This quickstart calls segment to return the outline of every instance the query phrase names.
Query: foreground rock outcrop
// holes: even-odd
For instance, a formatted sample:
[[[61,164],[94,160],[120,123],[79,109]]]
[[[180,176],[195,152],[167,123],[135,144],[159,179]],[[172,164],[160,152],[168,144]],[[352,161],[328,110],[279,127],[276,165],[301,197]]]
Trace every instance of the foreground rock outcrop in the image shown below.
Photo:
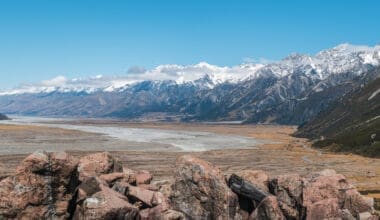
[[[373,200],[363,196],[348,182],[344,176],[332,170],[326,170],[304,176],[296,174],[287,174],[271,177],[263,171],[249,170],[242,171],[232,175],[227,179],[218,168],[207,162],[189,155],[179,157],[176,163],[176,170],[172,179],[164,182],[154,182],[153,177],[148,171],[127,169],[115,158],[106,152],[88,155],[78,159],[63,152],[50,153],[38,151],[25,158],[16,170],[15,174],[0,181],[0,219],[137,219],[144,220],[157,219],[170,220],[193,219],[327,219],[379,219],[373,208]]]
[[[174,208],[181,211],[186,214],[186,216],[198,219],[239,219],[239,212],[238,197],[227,186],[225,178],[220,170],[216,168],[209,163],[189,155],[180,157],[177,161],[176,166],[177,168],[175,175],[175,181],[172,187],[173,192],[171,198]]]

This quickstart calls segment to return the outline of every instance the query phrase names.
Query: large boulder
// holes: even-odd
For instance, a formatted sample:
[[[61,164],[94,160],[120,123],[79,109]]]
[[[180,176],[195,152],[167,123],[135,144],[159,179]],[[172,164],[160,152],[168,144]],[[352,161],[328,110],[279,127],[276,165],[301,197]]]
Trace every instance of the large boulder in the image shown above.
[[[153,177],[150,173],[149,171],[143,170],[139,170],[141,171],[137,171],[135,175],[136,180],[136,184],[138,185],[145,184],[150,184],[153,178]]]
[[[305,211],[302,205],[303,201],[302,197],[303,189],[303,181],[300,175],[296,174],[283,174],[285,175],[280,175],[271,179],[269,184],[270,192],[277,197],[280,206],[286,218],[291,219],[303,219],[305,215]]]
[[[195,219],[235,219],[240,218],[237,196],[227,186],[225,178],[219,169],[207,162],[189,155],[178,157],[176,164],[177,169],[175,172],[175,181],[172,187],[173,193],[172,191],[171,199],[174,209],[178,210]]]
[[[268,192],[269,192],[269,187],[268,189],[269,182],[269,178],[268,174],[264,171],[260,170],[244,170],[237,172],[238,173],[236,174],[245,180],[258,187],[262,190]]]
[[[116,172],[122,172],[123,170],[121,162],[116,159],[113,157],[107,152],[100,152],[102,153],[97,153],[88,155],[81,158],[78,166],[79,180],[82,181],[86,178],[94,176]]]
[[[166,219],[171,220],[180,219],[184,219],[184,215],[177,211],[172,210],[170,202],[167,196],[162,193],[158,191],[154,191],[149,189],[148,185],[144,185],[134,186],[126,182],[117,182],[113,185],[112,189],[128,197],[129,201],[141,209],[139,213],[138,219]]]
[[[256,220],[284,220],[286,219],[282,212],[280,208],[276,197],[274,196],[268,196],[263,200],[261,202],[251,215],[249,219]]]
[[[107,183],[111,188],[116,182],[126,182],[134,185],[136,183],[136,179],[135,175],[129,172],[125,172],[123,171],[124,172],[119,172],[103,174],[98,177]]]
[[[70,215],[69,204],[78,182],[76,172],[77,162],[74,158],[63,152],[49,153],[42,151],[37,151],[25,158],[18,167],[14,176],[3,179],[0,183],[0,219],[5,218],[28,219],[45,219],[49,218],[62,219],[66,218]]]
[[[363,196],[349,183],[343,175],[337,173],[333,170],[324,170],[320,172],[311,173],[305,176],[301,176],[297,174],[285,174],[272,178],[269,182],[269,190],[271,194],[275,196],[277,200],[272,199],[267,202],[269,196],[265,199],[266,203],[262,202],[255,209],[250,218],[263,219],[281,219],[280,211],[286,219],[357,219],[368,215],[372,218],[377,218],[373,213],[373,200]],[[259,188],[257,185],[254,186]]]
[[[369,212],[370,214],[373,210],[372,203],[370,202],[355,189],[353,185],[349,184],[345,177],[343,175],[339,174],[332,170],[326,170],[321,172],[313,174],[310,176],[303,179],[303,205],[307,211],[307,218],[311,220],[311,216],[314,216],[312,212],[317,208],[319,211],[322,201],[329,201],[330,207],[341,207],[349,211],[355,218],[359,217],[360,213]],[[317,215],[322,217],[322,212]],[[330,216],[332,214],[327,214],[326,218]]]
[[[342,210],[341,210],[339,206],[338,199],[336,198],[327,198],[329,199],[324,199],[316,202],[308,206],[307,213],[307,220],[322,219],[342,219],[344,214]]]
[[[95,191],[98,190],[97,192],[93,192],[85,197],[77,206],[74,215],[74,219],[80,220],[105,219],[103,220],[122,219],[134,219],[138,214],[138,208],[129,203],[128,198],[121,194],[111,189],[107,185],[103,184],[98,181],[97,186]]]

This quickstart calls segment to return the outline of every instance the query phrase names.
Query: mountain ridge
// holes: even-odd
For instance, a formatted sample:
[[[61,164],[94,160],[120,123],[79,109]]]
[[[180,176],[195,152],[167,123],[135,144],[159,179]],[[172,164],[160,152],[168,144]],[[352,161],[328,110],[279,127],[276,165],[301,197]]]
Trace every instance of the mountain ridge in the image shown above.
[[[40,86],[42,92],[32,86],[6,93],[0,93],[0,111],[11,114],[54,116],[113,117],[128,119],[141,118],[146,114],[157,113],[162,113],[177,120],[190,121],[208,120],[221,121],[237,120],[250,123],[302,124],[312,119],[338,98],[343,96],[365,80],[367,73],[380,64],[380,46],[371,47],[342,44],[336,47],[322,51],[313,56],[308,55],[292,54],[278,62],[266,64],[248,64],[232,67],[219,67],[205,63],[190,66],[170,65],[163,65],[139,74],[121,78],[107,78],[100,76],[85,80],[68,80],[63,77],[44,82]],[[164,80],[145,80],[128,83],[132,76],[142,78],[157,75],[163,76]],[[77,88],[87,88],[92,82],[96,86],[86,90]],[[74,91],[63,87],[56,87],[60,83]],[[107,80],[114,83],[109,85]]]
[[[367,156],[380,157],[380,69],[379,67],[372,71],[373,75],[378,76],[373,80],[368,80],[367,82],[355,87],[353,90],[335,101],[325,110],[312,120],[305,124],[300,126],[295,135],[299,137],[304,137],[315,140],[314,146],[324,148],[330,148],[337,151],[347,151],[362,154]]]

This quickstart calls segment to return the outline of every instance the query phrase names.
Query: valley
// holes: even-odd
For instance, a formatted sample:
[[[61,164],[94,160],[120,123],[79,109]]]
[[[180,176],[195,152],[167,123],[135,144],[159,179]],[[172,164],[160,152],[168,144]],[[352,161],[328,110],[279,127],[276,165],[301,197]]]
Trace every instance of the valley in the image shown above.
[[[191,154],[211,162],[218,166],[224,172],[230,174],[243,169],[261,169],[273,175],[296,172],[304,174],[325,169],[334,169],[338,172],[343,174],[362,191],[378,192],[380,183],[380,159],[375,159],[349,154],[340,154],[321,151],[310,148],[310,143],[305,139],[290,136],[297,128],[293,126],[265,125],[241,125],[186,123],[165,123],[159,122],[141,123],[110,120],[87,119],[83,120],[64,120],[46,121],[37,125],[30,124],[0,124],[0,132],[3,152],[0,157],[0,176],[11,175],[15,168],[28,153],[40,149],[51,151],[66,151],[78,156],[86,155],[93,152],[108,151],[123,162],[126,167],[148,170],[154,174],[156,180],[165,180],[170,176],[175,168],[174,163],[178,155]],[[218,139],[222,137],[243,137],[254,140],[260,143],[254,142],[255,146],[247,147],[238,142],[234,145],[226,146],[218,149],[185,151],[164,143],[131,141],[115,138],[104,134],[57,127],[57,125],[74,126],[113,127],[123,129],[147,129],[151,131],[157,131],[159,135],[164,131],[174,131],[189,134],[193,132],[204,132]]]

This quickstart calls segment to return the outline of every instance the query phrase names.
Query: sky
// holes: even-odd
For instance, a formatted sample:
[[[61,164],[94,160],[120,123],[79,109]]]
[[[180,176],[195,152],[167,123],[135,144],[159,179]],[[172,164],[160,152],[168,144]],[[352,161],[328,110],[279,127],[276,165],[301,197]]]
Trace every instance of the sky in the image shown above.
[[[60,76],[71,78],[96,76],[100,74],[108,76],[129,74],[129,72],[150,69],[162,64],[172,64],[187,65],[205,62],[220,66],[232,66],[247,62],[266,62],[280,59],[294,52],[310,54],[345,43],[373,46],[380,43],[380,19],[379,15],[380,1],[374,0],[351,1],[347,0],[294,0],[290,1],[276,0],[259,0],[255,1],[241,0],[175,0],[142,0],[130,1],[106,0],[0,0],[0,90],[10,89],[21,84],[38,82]]]

